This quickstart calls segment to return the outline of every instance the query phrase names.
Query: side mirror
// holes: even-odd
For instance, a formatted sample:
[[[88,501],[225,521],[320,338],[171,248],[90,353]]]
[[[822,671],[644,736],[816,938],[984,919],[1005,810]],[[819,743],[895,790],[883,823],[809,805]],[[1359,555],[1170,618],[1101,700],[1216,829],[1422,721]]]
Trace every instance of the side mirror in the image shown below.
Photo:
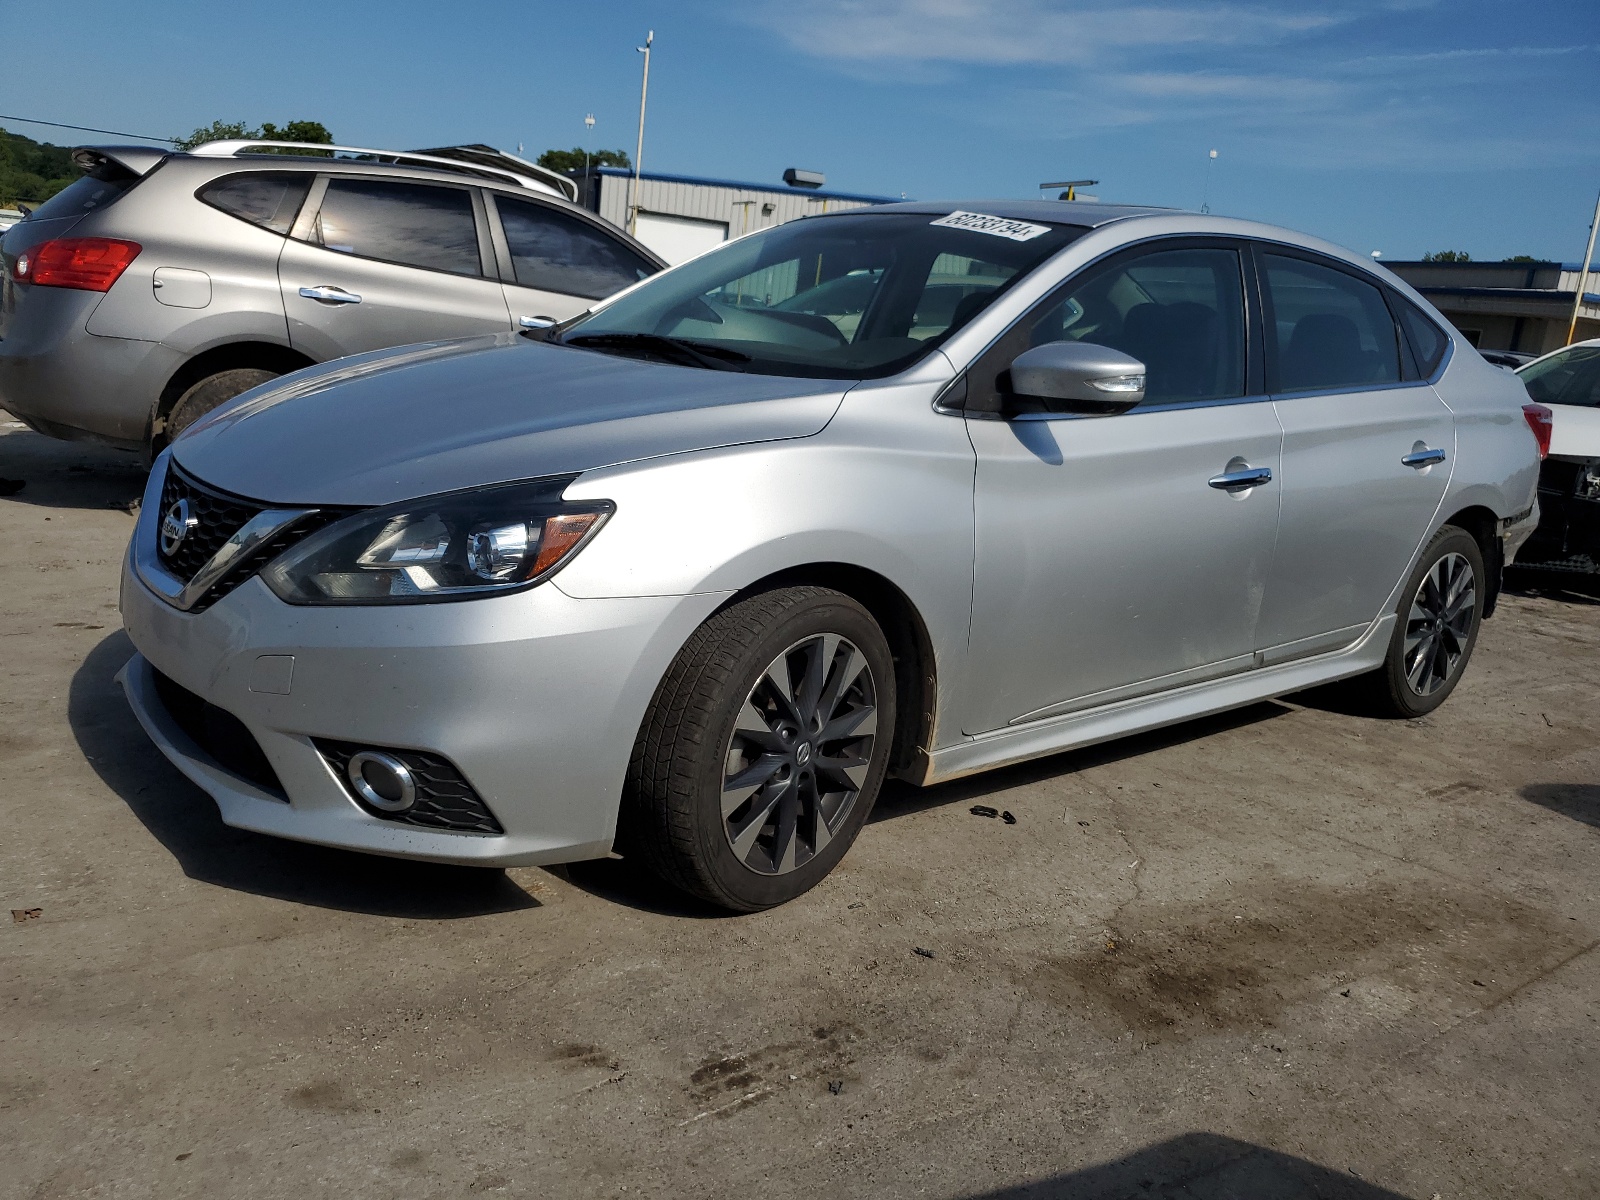
[[[1037,402],[1048,412],[1112,415],[1127,411],[1144,399],[1146,366],[1138,360],[1112,348],[1090,343],[1056,341],[1033,347],[1017,357],[1010,366],[1011,392],[1020,400]]]

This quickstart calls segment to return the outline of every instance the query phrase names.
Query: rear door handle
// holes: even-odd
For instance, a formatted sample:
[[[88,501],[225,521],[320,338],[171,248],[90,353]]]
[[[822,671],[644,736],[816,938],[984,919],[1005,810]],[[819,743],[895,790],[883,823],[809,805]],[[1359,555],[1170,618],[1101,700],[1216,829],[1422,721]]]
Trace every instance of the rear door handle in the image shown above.
[[[342,304],[359,304],[363,298],[359,295],[331,285],[323,285],[314,287],[301,287],[298,294],[302,297],[327,303]]]
[[[1424,447],[1402,456],[1401,462],[1405,465],[1415,468],[1421,468],[1445,462],[1447,455],[1443,449],[1429,448]]]
[[[1244,490],[1265,484],[1272,480],[1272,472],[1270,468],[1247,468],[1223,473],[1208,479],[1209,487],[1232,492]]]

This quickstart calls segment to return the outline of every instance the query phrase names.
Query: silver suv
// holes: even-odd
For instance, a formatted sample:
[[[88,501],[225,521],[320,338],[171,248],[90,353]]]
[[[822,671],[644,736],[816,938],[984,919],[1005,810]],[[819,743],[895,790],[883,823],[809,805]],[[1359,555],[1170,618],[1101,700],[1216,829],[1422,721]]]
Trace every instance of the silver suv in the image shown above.
[[[662,268],[662,260],[625,234],[571,203],[572,181],[482,145],[408,153],[263,142],[215,142],[182,154],[135,147],[82,148],[73,155],[86,174],[6,233],[0,244],[0,405],[43,434],[157,452],[183,428],[227,400],[276,376],[342,356],[412,343],[552,324]]]

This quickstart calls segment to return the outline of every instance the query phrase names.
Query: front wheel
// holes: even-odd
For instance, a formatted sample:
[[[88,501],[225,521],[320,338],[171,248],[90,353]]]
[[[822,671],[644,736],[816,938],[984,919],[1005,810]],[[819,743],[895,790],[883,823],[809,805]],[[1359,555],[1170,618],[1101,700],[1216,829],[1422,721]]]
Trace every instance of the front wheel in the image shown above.
[[[827,588],[805,586],[777,589],[734,604],[706,621],[682,650],[660,685],[637,740],[625,790],[620,841],[626,857],[640,856],[666,883],[726,908],[749,912],[783,903],[813,887],[839,862],[864,824],[886,773],[895,723],[894,669],[886,638],[870,614],[852,598]]]
[[[1366,708],[1377,716],[1416,718],[1432,711],[1444,702],[1461,678],[1475,646],[1483,612],[1486,574],[1481,550],[1475,538],[1461,528],[1446,526],[1431,539],[1401,594],[1396,623],[1383,667],[1354,681]]]

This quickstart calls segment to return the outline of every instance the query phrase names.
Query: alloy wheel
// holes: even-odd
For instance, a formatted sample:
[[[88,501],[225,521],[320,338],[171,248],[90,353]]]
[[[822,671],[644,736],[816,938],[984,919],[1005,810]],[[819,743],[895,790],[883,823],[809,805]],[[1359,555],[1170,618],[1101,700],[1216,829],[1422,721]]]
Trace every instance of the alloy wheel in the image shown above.
[[[1472,566],[1462,554],[1452,552],[1441,557],[1424,576],[1409,609],[1403,652],[1403,667],[1408,687],[1419,696],[1430,696],[1451,681],[1464,659],[1472,631],[1476,605],[1476,582]]]
[[[734,722],[725,753],[721,805],[725,836],[735,856],[748,868],[761,874],[782,875],[796,870],[822,851],[848,820],[867,777],[877,735],[877,687],[865,654],[838,634],[819,633],[796,642],[770,663],[751,689]]]

